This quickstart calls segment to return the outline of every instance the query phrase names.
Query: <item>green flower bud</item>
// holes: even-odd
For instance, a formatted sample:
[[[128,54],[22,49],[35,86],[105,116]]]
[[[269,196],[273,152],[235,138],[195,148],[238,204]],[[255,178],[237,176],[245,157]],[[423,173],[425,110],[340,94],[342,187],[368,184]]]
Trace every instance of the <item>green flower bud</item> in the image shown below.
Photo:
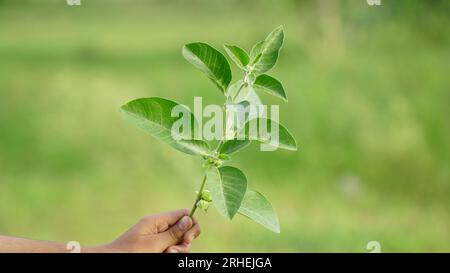
[[[216,165],[215,159],[211,157],[209,157],[204,161],[202,166],[205,168],[211,165]]]
[[[210,202],[212,201],[212,197],[210,192],[209,190],[206,190],[202,191],[202,192],[200,196],[200,199],[205,201]]]
[[[214,163],[214,166],[219,167],[223,164],[223,161],[219,159],[216,159]]]
[[[199,200],[196,205],[197,207],[206,212],[208,210],[210,203],[210,202],[203,200]]]

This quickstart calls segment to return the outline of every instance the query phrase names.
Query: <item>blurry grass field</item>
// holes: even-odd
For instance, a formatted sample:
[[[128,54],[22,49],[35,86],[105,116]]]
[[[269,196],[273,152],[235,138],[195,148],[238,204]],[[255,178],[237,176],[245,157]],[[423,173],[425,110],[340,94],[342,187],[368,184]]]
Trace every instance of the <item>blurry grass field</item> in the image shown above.
[[[229,251],[345,251],[366,252],[366,243],[373,240],[381,242],[382,251],[450,251],[450,175],[449,171],[450,107],[450,5],[445,1],[382,1],[381,7],[370,7],[363,1],[277,1],[277,6],[270,1],[143,1],[117,1],[85,0],[80,7],[69,7],[62,1],[4,1],[0,2],[0,233],[53,241],[77,240],[86,245],[103,243],[113,239],[144,215],[191,206],[202,174],[200,159],[181,154],[124,122],[117,109],[131,99],[160,95],[191,106],[193,95],[203,96],[206,103],[221,103],[222,96],[209,81],[182,58],[181,47],[188,42],[205,41],[220,49],[226,43],[242,45],[247,50],[276,26],[284,24],[286,39],[278,65],[271,73],[283,81],[290,101],[280,106],[280,118],[296,137],[300,148],[296,153],[281,151],[262,154],[256,145],[237,156],[234,162],[247,174],[251,186],[266,193],[278,212],[281,224],[281,235],[273,234],[241,216],[229,223],[213,210],[198,216],[203,232],[193,247],[196,252]],[[283,103],[264,95],[265,102]]]

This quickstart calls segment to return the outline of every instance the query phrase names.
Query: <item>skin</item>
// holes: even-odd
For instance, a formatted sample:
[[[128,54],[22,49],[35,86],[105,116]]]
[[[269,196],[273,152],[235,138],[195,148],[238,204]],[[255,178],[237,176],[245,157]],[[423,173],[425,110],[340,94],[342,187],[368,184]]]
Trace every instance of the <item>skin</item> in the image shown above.
[[[183,209],[154,215],[150,215],[143,217],[140,221],[111,243],[103,245],[91,247],[85,247],[81,246],[81,252],[88,253],[140,252],[165,253],[189,253],[192,242],[200,233],[200,227],[198,223],[195,219],[188,216],[189,209]],[[65,253],[69,252],[65,243],[38,241],[0,235],[0,252],[44,253]]]

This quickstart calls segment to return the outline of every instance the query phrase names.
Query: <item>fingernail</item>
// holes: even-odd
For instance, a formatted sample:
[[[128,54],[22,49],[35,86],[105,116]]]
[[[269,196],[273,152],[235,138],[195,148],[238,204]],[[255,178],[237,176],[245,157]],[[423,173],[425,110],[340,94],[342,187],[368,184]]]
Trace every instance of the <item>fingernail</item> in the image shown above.
[[[178,221],[177,225],[180,230],[184,231],[188,229],[190,225],[190,220],[188,216],[184,216],[181,220]]]
[[[170,249],[169,248],[168,253],[177,253],[179,252],[175,249]]]

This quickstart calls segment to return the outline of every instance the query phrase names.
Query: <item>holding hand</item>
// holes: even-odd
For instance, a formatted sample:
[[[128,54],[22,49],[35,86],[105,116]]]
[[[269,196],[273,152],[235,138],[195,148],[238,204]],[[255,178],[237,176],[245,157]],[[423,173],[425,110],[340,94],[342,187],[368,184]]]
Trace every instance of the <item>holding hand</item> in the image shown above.
[[[196,220],[188,216],[189,212],[187,209],[184,209],[155,215],[149,215],[144,217],[135,225],[113,242],[102,246],[94,247],[82,247],[77,251],[86,252],[129,252],[186,253],[190,251],[191,243],[200,233],[200,227]],[[38,241],[0,235],[0,253],[4,252],[49,253],[57,253],[61,252],[66,253],[68,249],[65,243]]]
[[[156,215],[149,215],[142,218],[139,222],[113,242],[97,249],[98,251],[103,252],[149,252],[186,253],[190,251],[191,243],[200,233],[200,227],[196,220],[192,219],[188,216],[189,212],[187,209],[180,210],[163,213]]]
[[[180,253],[186,253],[190,251],[191,243],[200,233],[200,227],[196,220],[189,217],[189,210],[184,209],[153,215],[149,215],[144,217],[134,226],[113,242],[105,246],[105,251],[142,252],[157,252]]]

